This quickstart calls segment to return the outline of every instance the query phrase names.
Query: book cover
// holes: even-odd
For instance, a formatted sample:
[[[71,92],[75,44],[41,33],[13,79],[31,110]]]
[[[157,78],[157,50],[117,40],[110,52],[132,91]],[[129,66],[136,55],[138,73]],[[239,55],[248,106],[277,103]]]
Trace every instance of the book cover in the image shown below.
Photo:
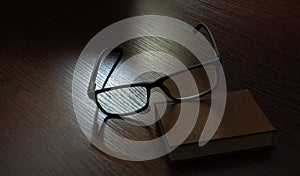
[[[271,146],[272,135],[275,129],[260,108],[248,90],[240,90],[242,91],[229,92],[227,95],[227,101],[223,118],[216,132],[213,137],[205,146],[201,147],[198,146],[200,136],[208,116],[210,109],[210,100],[201,101],[198,119],[191,133],[183,143],[168,155],[171,161],[182,160],[212,155],[232,152],[251,149],[260,148]],[[168,103],[166,104],[156,104],[157,113],[157,117],[161,117],[159,127],[162,135],[167,133],[177,121],[180,111],[180,103]],[[190,102],[181,102],[191,109],[198,107],[196,101],[192,101]],[[175,145],[169,137],[168,135],[164,135],[165,140],[165,144],[171,146]],[[161,107],[166,107],[164,114],[159,114]],[[189,120],[189,115],[188,113],[184,115],[185,120]]]

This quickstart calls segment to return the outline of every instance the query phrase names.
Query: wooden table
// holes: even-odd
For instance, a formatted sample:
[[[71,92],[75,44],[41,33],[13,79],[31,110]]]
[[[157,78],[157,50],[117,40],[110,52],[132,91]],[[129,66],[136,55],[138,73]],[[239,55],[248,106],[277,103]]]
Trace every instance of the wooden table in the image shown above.
[[[59,2],[47,1],[27,2],[10,2],[2,3],[0,7],[1,26],[0,71],[1,118],[0,129],[0,175],[300,175],[300,154],[299,150],[300,124],[300,106],[299,57],[300,6],[297,0],[283,1],[276,0],[258,1],[244,1],[222,0],[210,1],[206,0],[196,1],[184,0],[176,1],[123,1],[111,0],[103,2]],[[274,150],[254,152],[207,159],[172,166],[168,164],[166,157],[140,162],[124,161],[110,156],[91,146],[90,142],[82,132],[75,115],[72,104],[72,78],[76,63],[81,52],[90,39],[102,29],[111,24],[128,17],[147,14],[164,15],[176,18],[194,26],[201,22],[206,23],[211,29],[218,43],[220,51],[223,57],[223,65],[229,90],[249,89],[272,123],[278,130],[273,139]],[[172,49],[168,43],[158,42],[158,46],[163,45],[167,48]],[[140,47],[143,40],[134,44]],[[119,126],[121,122],[109,122]],[[174,53],[181,54],[175,47]],[[146,48],[152,42],[144,44]],[[139,135],[129,134],[135,137]]]

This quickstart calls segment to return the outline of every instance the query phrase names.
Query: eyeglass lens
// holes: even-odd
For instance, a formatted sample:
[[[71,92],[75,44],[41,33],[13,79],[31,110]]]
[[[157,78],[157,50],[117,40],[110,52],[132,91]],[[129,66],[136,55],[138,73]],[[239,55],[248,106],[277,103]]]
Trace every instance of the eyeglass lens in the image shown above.
[[[136,87],[128,87],[119,89],[115,89],[101,93],[97,95],[97,99],[103,109],[107,112],[111,114],[121,114],[133,112],[137,111],[143,108],[147,103],[147,89],[144,87],[138,86]]]

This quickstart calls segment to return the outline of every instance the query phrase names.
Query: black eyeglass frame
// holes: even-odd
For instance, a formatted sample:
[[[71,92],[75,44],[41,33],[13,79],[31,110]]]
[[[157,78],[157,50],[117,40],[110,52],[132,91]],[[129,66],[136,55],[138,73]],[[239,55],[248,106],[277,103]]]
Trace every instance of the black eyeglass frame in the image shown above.
[[[217,57],[216,59],[199,64],[191,66],[186,69],[173,73],[167,76],[162,77],[157,80],[153,82],[146,82],[130,84],[105,88],[104,88],[108,80],[117,66],[123,56],[123,48],[116,48],[110,51],[119,54],[116,60],[104,82],[101,89],[96,90],[96,84],[95,84],[99,66],[101,58],[105,53],[109,51],[109,49],[102,51],[95,65],[89,84],[88,91],[88,95],[90,99],[94,100],[97,106],[104,114],[109,115],[121,115],[126,116],[134,113],[138,113],[146,110],[149,105],[150,93],[152,88],[159,87],[172,101],[179,102],[189,100],[202,97],[211,93],[212,90],[218,85],[219,75],[218,73],[219,71],[221,59],[218,48],[213,35],[209,29],[205,24],[201,23],[194,28],[198,31],[194,32],[200,31],[201,28],[204,28],[208,33],[210,37],[214,47]],[[171,77],[186,71],[206,66],[207,65],[212,65],[216,68],[217,76],[217,80],[216,85],[208,90],[196,95],[188,97],[181,98],[177,98],[172,95],[166,86],[163,85],[164,81],[165,81]],[[130,87],[142,87],[146,88],[147,92],[147,100],[145,105],[141,108],[135,111],[119,114],[107,112],[101,105],[97,99],[97,95],[101,93],[113,90],[125,88],[129,88]]]

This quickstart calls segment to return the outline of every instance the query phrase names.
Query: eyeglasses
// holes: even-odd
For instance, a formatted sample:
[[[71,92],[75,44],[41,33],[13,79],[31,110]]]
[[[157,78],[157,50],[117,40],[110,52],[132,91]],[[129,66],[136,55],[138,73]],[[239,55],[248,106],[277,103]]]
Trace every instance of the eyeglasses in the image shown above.
[[[120,48],[116,48],[110,51],[117,54],[117,58],[103,84],[102,88],[96,91],[96,79],[101,59],[110,50],[103,50],[96,62],[89,84],[88,93],[89,98],[93,100],[101,111],[107,115],[128,115],[146,110],[149,105],[149,101],[151,89],[158,87],[171,99],[176,102],[194,99],[207,95],[218,85],[218,74],[220,66],[219,64],[220,60],[220,55],[214,38],[210,30],[206,25],[201,23],[194,28],[199,31],[202,27],[208,33],[214,47],[217,58],[204,63],[198,64],[160,78],[153,82],[146,82],[130,84],[106,88],[105,87],[110,77],[123,56],[123,50]],[[191,89],[189,85],[191,80],[187,79],[191,74],[194,79],[194,83],[196,83],[197,89]],[[213,79],[207,77],[207,72],[209,72]]]

